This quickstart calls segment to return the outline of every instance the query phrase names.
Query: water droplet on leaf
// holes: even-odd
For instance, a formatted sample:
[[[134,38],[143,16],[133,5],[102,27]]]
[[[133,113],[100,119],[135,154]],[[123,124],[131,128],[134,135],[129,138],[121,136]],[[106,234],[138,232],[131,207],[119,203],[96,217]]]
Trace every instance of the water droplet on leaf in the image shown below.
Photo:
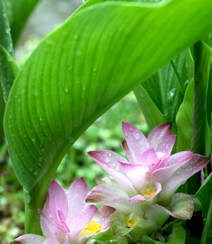
[[[64,93],[66,93],[70,92],[69,91],[68,87],[67,89],[66,87],[64,91],[66,92]]]

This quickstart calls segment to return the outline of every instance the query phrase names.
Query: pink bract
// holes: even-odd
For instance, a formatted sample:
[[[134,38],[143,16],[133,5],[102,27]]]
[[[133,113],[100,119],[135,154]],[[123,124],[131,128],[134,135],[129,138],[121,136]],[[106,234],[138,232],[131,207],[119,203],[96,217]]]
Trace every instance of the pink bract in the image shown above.
[[[170,155],[175,142],[176,136],[171,134],[171,124],[169,123],[163,124],[152,130],[147,138],[134,126],[125,122],[122,122],[122,128],[124,133],[125,139],[122,144],[123,149],[127,157],[127,159],[114,152],[105,150],[99,151],[89,151],[89,156],[97,162],[115,181],[111,181],[111,183],[101,184],[93,188],[87,197],[87,202],[95,202],[104,204],[115,208],[118,210],[132,209],[132,203],[145,202],[157,203],[158,200],[163,201],[170,201],[179,186],[181,185],[194,174],[204,168],[209,163],[209,158],[196,154],[194,154],[190,151],[183,151]],[[188,207],[188,209],[192,210],[193,206]],[[171,214],[170,210],[166,211]],[[188,202],[191,203],[190,199]],[[172,205],[174,205],[172,200]]]
[[[50,186],[48,192],[45,204],[43,210],[40,210],[40,216],[41,228],[46,238],[44,238],[38,235],[31,234],[27,234],[19,237],[15,241],[22,243],[29,244],[67,244],[71,243],[76,244],[85,243],[89,237],[95,234],[106,231],[109,227],[109,221],[110,217],[114,211],[114,209],[109,207],[103,206],[98,212],[96,206],[87,204],[85,201],[87,195],[89,191],[89,187],[83,178],[79,178],[73,182],[68,191],[63,190],[63,188],[54,180],[52,181]]]

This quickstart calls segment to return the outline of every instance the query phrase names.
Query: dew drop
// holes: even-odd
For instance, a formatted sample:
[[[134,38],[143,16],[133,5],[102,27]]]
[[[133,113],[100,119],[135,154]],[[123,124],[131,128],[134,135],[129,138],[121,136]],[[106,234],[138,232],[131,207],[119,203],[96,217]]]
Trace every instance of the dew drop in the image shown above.
[[[175,96],[174,95],[174,92],[170,92],[169,95],[171,97]]]
[[[68,88],[64,88],[66,89],[64,90],[66,94],[70,91],[69,90]]]
[[[171,100],[174,96],[176,88],[173,88],[168,94],[168,99]]]
[[[10,33],[10,29],[8,27],[5,31],[6,34],[9,34]]]
[[[189,80],[186,80],[184,84],[184,88],[185,86],[186,88],[189,83]]]
[[[75,34],[74,37],[75,40],[79,39],[78,38],[78,34]]]
[[[114,170],[118,170],[117,164],[114,162],[111,164],[111,168],[116,169]]]
[[[76,50],[76,55],[79,56],[81,55],[81,51],[80,50]]]
[[[105,162],[108,163],[110,162],[110,158],[105,158]]]

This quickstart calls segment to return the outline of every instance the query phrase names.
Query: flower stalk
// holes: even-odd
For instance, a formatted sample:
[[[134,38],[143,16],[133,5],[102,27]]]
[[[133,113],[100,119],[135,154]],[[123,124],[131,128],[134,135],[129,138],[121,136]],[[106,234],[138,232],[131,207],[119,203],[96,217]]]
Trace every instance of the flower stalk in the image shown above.
[[[25,233],[29,233],[40,234],[42,233],[40,226],[40,216],[38,212],[38,208],[40,207],[39,203],[40,203],[38,195],[34,194],[31,192],[26,192],[26,191],[24,192],[25,196]]]

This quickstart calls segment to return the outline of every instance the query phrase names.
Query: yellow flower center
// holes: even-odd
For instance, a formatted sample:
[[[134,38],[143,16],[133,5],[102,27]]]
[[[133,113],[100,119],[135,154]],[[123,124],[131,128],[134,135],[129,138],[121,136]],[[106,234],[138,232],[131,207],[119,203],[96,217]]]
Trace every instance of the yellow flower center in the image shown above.
[[[132,227],[138,222],[136,218],[127,218],[125,222],[127,227],[130,228]]]
[[[96,222],[92,220],[91,220],[84,229],[80,232],[80,236],[88,235],[97,233],[101,231],[102,226],[101,224]]]
[[[153,185],[149,185],[151,186],[147,186],[145,189],[143,194],[146,199],[147,199],[153,196],[153,195],[156,191],[156,187]]]

